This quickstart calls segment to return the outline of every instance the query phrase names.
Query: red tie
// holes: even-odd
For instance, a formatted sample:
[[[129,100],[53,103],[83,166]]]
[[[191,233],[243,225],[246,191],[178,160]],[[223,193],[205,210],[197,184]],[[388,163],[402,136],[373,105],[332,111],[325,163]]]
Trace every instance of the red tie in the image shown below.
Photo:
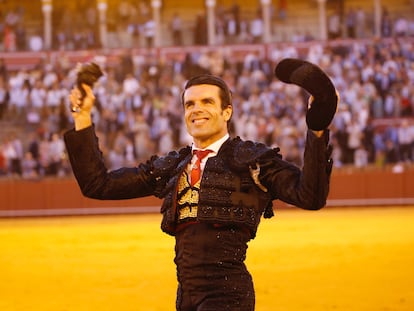
[[[198,157],[197,158],[196,162],[191,171],[191,186],[193,186],[199,181],[201,174],[201,163],[202,159],[206,157],[211,151],[212,150],[194,150],[194,154]]]

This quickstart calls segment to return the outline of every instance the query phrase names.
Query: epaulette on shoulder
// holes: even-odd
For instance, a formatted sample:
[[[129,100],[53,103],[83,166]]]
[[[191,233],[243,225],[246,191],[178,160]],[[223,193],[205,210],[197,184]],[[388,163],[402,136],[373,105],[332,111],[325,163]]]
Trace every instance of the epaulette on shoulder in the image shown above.
[[[237,137],[232,140],[234,166],[242,168],[250,167],[254,167],[257,162],[259,158],[266,157],[277,157],[281,158],[281,155],[279,153],[280,148],[271,148],[262,143],[250,141],[251,140],[245,141],[240,138],[241,137]]]
[[[190,153],[191,149],[190,147],[185,147],[177,151],[171,151],[165,156],[154,156],[151,158],[152,166],[152,171],[155,176],[160,177],[164,176],[167,174],[171,174],[176,168],[178,163]]]

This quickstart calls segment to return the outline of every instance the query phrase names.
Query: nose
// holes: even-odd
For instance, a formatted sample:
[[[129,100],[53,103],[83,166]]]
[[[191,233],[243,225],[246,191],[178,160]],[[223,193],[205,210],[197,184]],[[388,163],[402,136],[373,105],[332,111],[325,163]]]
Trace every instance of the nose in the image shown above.
[[[193,113],[195,111],[198,111],[202,109],[202,105],[201,101],[195,101],[193,106],[192,109]]]

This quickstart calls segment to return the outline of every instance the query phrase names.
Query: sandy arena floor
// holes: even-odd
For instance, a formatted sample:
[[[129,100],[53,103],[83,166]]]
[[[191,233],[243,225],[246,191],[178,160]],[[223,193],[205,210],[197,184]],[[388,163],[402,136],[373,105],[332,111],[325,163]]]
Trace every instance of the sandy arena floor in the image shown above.
[[[368,207],[364,208],[326,208],[317,212],[312,212],[293,209],[278,211],[275,218],[261,221],[257,238],[249,244],[247,264],[255,280],[257,311],[320,311],[324,310],[347,311],[414,311],[414,207]],[[118,216],[65,217],[0,219],[0,310],[5,311],[81,311],[174,310],[176,285],[173,257],[174,240],[159,230],[160,215],[122,215]]]

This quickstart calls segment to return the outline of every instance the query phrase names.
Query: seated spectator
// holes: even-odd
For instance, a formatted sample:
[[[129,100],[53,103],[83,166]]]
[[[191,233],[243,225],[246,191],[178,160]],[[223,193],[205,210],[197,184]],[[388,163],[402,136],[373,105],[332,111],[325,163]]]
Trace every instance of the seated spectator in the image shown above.
[[[22,161],[22,178],[27,179],[36,179],[39,177],[38,170],[38,164],[36,160],[33,157],[32,153],[27,151],[24,156],[24,157]]]

